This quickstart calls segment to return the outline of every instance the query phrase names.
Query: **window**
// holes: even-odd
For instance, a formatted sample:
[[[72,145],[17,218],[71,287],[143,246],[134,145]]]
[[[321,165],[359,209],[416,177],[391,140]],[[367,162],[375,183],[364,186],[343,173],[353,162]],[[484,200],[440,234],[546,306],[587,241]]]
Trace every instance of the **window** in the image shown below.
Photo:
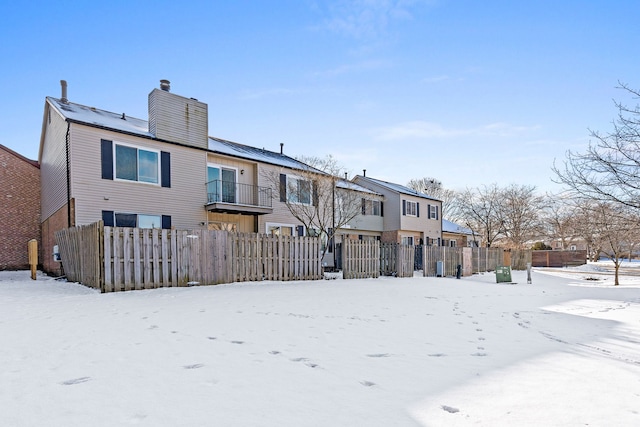
[[[267,234],[274,236],[290,236],[294,235],[294,226],[292,225],[266,223],[266,230]]]
[[[378,200],[371,200],[362,198],[362,215],[368,215],[381,216],[381,202]]]
[[[429,218],[432,219],[438,219],[438,206],[436,205],[429,205]]]
[[[112,211],[102,211],[102,217],[105,226],[109,226],[139,228],[156,228],[171,229],[171,217],[166,215],[155,215],[126,213],[115,213]]]
[[[292,177],[288,176],[287,178],[288,194],[288,201],[294,203],[307,204],[311,204],[311,196],[312,186],[310,181]]]
[[[161,216],[157,215],[146,215],[138,214],[138,228],[161,228],[162,224]]]
[[[236,175],[237,177],[236,169],[229,168],[213,165],[208,165],[207,170],[207,190],[209,203],[219,202],[230,203],[236,203],[236,194],[237,190]]]
[[[407,200],[406,203],[406,207],[405,211],[407,216],[417,216],[417,202]]]
[[[120,180],[159,184],[163,187],[170,188],[171,184],[170,159],[170,153],[151,149],[137,147],[108,140],[101,140],[101,159],[102,179],[112,180],[116,179]]]
[[[402,237],[402,245],[413,245],[414,243],[414,238],[411,236],[407,236],[409,237]]]
[[[159,153],[156,151],[152,151],[124,145],[115,144],[115,178],[119,179],[142,182],[158,184],[159,180]]]
[[[296,203],[310,205],[314,204],[313,201],[315,196],[314,191],[314,186],[312,181],[303,179],[299,177],[282,174],[280,176],[280,201],[283,202]]]

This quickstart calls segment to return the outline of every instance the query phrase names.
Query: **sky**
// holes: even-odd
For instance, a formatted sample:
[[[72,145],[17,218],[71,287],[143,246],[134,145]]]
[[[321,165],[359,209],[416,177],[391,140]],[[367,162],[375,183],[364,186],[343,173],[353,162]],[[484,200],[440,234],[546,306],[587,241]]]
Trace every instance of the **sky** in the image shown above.
[[[222,426],[229,427],[314,426],[422,427],[489,426],[640,426],[640,309],[638,268],[624,266],[620,286],[613,286],[610,263],[566,269],[534,269],[528,285],[525,271],[512,271],[513,283],[497,283],[493,272],[456,279],[427,277],[276,282],[268,281],[107,293],[40,275],[31,281],[29,271],[0,271],[0,425],[5,426]]]
[[[640,1],[533,1],[366,0],[192,1],[186,5],[165,1],[117,1],[0,3],[1,98],[0,109],[0,143],[30,158],[37,159],[45,96],[60,97],[60,79],[67,80],[69,101],[148,120],[147,95],[163,79],[171,80],[171,91],[209,104],[209,135],[275,151],[284,143],[284,152],[291,156],[335,157],[351,176],[367,171],[367,176],[402,184],[414,178],[430,177],[440,180],[446,188],[457,189],[493,184],[534,185],[542,192],[557,192],[562,188],[552,182],[554,160],[561,163],[568,149],[584,153],[589,143],[589,130],[610,131],[616,112],[613,99],[632,105],[638,102],[618,87],[620,82],[640,89],[640,33],[637,29]]]

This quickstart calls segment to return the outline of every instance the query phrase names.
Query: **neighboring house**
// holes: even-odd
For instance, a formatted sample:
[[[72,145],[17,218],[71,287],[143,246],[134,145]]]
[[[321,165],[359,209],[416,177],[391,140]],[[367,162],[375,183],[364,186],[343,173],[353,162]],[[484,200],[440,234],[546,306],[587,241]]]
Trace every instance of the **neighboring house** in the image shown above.
[[[381,241],[385,242],[415,245],[442,245],[442,221],[441,217],[442,205],[441,201],[402,185],[371,178],[364,175],[358,175],[352,179],[356,184],[369,189],[384,196],[383,230]]]
[[[477,247],[477,242],[474,238],[473,231],[445,219],[442,219],[442,232],[443,246],[456,247]]]
[[[45,272],[60,273],[60,265],[51,259],[55,232],[66,227],[93,223],[102,219],[105,225],[147,228],[202,228],[290,234],[304,234],[304,229],[278,198],[282,194],[267,178],[275,173],[287,180],[295,179],[295,170],[309,167],[285,155],[242,145],[208,136],[208,107],[204,102],[170,93],[169,81],[163,80],[159,89],[152,90],[148,98],[149,121],[70,102],[67,98],[66,82],[62,81],[62,95],[60,99],[46,97],[39,156],[42,176],[42,228]]]
[[[40,170],[38,162],[29,159],[0,144],[0,270],[29,268],[28,247],[28,241],[35,238],[40,246]]]
[[[553,250],[589,250],[589,244],[582,238],[572,238],[563,240],[559,238],[551,241],[549,244]]]
[[[343,203],[353,203],[357,209],[358,214],[336,231],[333,242],[329,242],[328,250],[323,259],[323,265],[330,267],[336,267],[341,268],[341,245],[346,239],[366,241],[380,241],[383,233],[383,222],[384,196],[376,192],[350,181],[341,179],[336,182],[336,215],[351,209],[338,206]],[[334,248],[338,249],[334,257]],[[343,222],[338,219],[338,223]]]

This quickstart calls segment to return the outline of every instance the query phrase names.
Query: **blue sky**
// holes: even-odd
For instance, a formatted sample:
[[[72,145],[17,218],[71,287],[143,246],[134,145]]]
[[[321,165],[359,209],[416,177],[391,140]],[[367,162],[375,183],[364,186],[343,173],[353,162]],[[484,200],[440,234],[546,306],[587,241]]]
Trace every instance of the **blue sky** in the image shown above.
[[[632,104],[638,102],[617,88],[618,80],[640,89],[640,33],[637,29],[640,1],[538,1],[356,0],[316,1],[309,0],[237,1],[149,2],[145,1],[73,2],[4,2],[0,3],[1,76],[0,143],[30,158],[37,158],[45,96],[60,97],[60,79],[67,79],[69,101],[147,119],[147,95],[163,78],[171,81],[172,92],[208,103],[210,135],[277,151],[283,142],[287,155],[334,156],[355,175],[366,168],[368,176],[404,184],[411,178],[436,177],[448,188],[458,189],[494,183],[536,185],[540,191],[559,191],[551,181],[553,160],[562,159],[567,149],[584,151],[589,141],[589,129],[608,130],[616,115],[613,98]]]

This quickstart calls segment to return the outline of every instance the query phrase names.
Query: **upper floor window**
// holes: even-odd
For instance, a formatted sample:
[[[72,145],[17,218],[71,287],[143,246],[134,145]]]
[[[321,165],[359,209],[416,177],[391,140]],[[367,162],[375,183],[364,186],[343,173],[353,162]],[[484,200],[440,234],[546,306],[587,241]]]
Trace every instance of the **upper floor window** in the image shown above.
[[[115,143],[109,140],[101,140],[101,159],[102,179],[114,180],[114,179],[155,184],[159,184],[163,187],[171,188],[170,153],[153,149],[143,148],[121,143]]]
[[[119,144],[115,144],[115,178],[120,179],[158,184],[159,180],[159,152]]]
[[[369,215],[380,216],[382,215],[381,210],[381,201],[377,200],[371,200],[362,198],[362,215]]]
[[[432,219],[438,219],[438,206],[436,205],[429,205],[429,218]]]
[[[314,195],[313,194],[314,188],[312,181],[298,177],[282,174],[280,176],[280,201],[283,202],[296,203],[310,205],[312,204]]]
[[[406,215],[409,216],[417,216],[417,202],[407,200],[406,203]]]

